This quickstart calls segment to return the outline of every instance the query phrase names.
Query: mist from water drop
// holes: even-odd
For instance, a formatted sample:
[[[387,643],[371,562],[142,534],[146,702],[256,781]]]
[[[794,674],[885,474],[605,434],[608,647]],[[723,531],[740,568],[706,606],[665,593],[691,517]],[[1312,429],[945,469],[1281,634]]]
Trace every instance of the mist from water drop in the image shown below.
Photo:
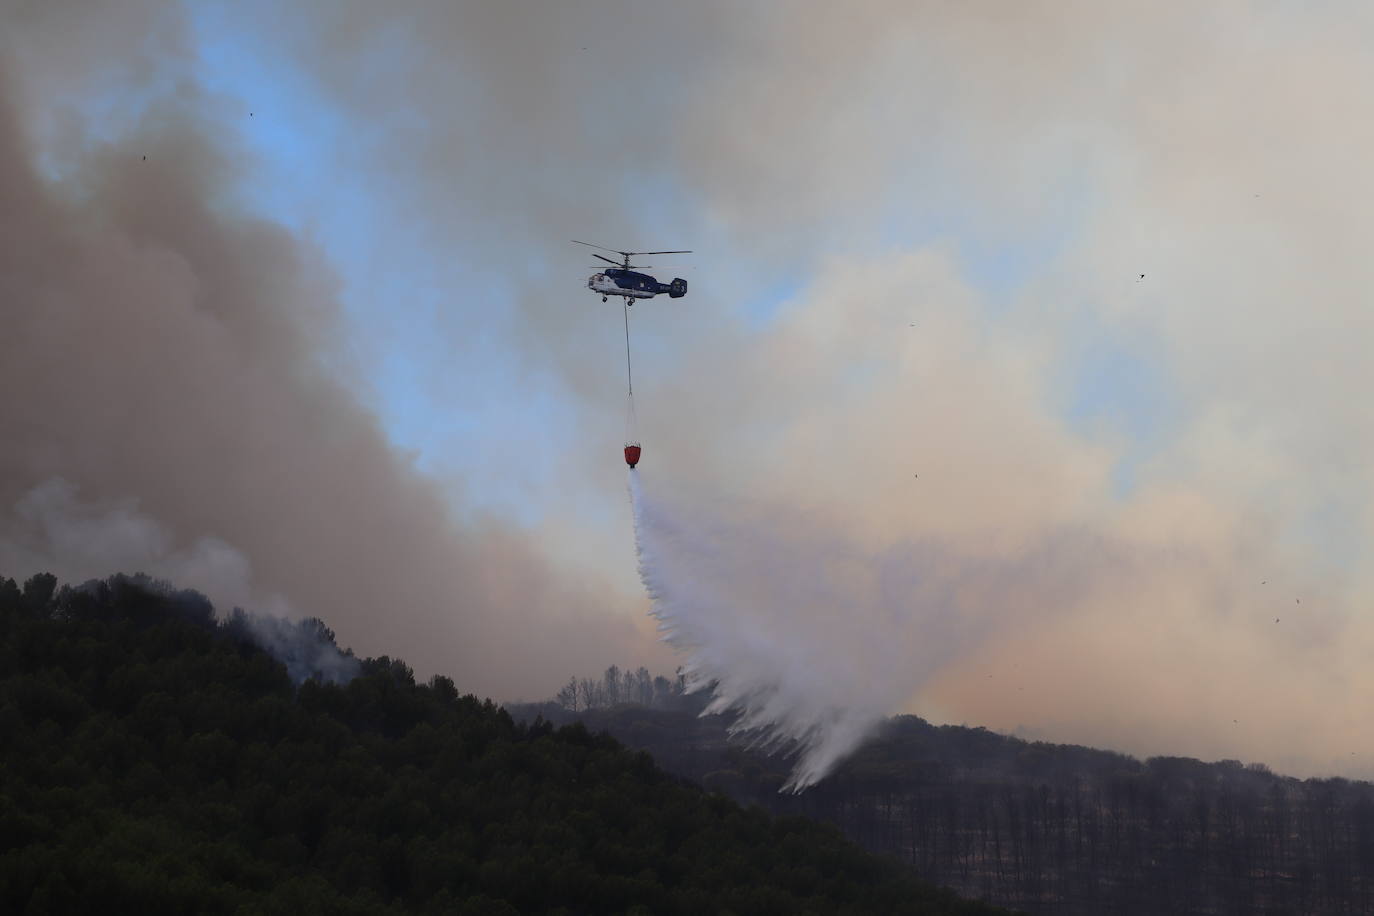
[[[649,595],[662,638],[683,656],[688,691],[710,690],[711,700],[703,714],[737,713],[731,733],[763,748],[796,751],[797,759],[783,790],[798,792],[818,782],[862,742],[908,693],[910,678],[903,673],[895,642],[871,631],[875,570],[855,565],[838,544],[807,543],[719,519],[697,518],[646,496],[637,470],[629,473],[640,575]],[[866,604],[865,613],[851,614],[856,601]]]

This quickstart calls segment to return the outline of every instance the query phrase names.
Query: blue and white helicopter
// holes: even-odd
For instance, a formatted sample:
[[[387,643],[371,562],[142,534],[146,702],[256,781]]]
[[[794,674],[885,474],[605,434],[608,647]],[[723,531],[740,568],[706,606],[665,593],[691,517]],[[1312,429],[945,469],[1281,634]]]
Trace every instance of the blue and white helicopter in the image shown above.
[[[647,255],[692,253],[689,251],[626,252],[572,239],[576,243],[618,254],[623,258],[621,262],[593,253],[598,258],[614,266],[602,269],[588,279],[587,288],[601,295],[603,303],[611,296],[622,296],[627,307],[636,299],[651,298],[661,293],[667,293],[670,298],[681,298],[687,293],[687,280],[675,277],[670,283],[661,283],[648,274],[637,272],[630,260],[632,256]]]

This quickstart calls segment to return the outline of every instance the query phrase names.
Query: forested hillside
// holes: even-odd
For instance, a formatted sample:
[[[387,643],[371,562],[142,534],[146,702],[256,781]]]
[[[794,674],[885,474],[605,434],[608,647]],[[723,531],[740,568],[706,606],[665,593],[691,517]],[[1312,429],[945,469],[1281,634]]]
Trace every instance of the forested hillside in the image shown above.
[[[519,724],[493,703],[464,695],[444,676],[419,685],[404,662],[386,658],[364,659],[349,682],[294,681],[287,668],[260,648],[241,615],[218,620],[204,597],[139,578],[120,577],[59,590],[51,576],[35,576],[22,586],[0,580],[0,913],[634,913],[679,914],[994,913],[919,881],[898,864],[863,851],[829,827],[801,818],[780,818],[687,785],[657,768],[651,759],[577,725]],[[317,622],[305,627],[328,642],[333,635]]]
[[[671,690],[656,708],[610,701],[621,675],[579,689],[576,709],[563,702],[509,708],[519,717],[541,714],[556,722],[582,721],[652,754],[660,766],[749,804],[760,804],[779,814],[809,816],[839,825],[852,840],[913,865],[921,875],[968,895],[1037,913],[1069,914],[1374,913],[1374,784],[1336,778],[1300,780],[1272,773],[1265,766],[1161,756],[1142,761],[1122,754],[1076,746],[1029,742],[977,728],[933,725],[913,716],[898,717],[829,778],[800,796],[779,793],[790,767],[786,756],[757,753],[727,739],[725,717],[699,717],[701,697]]]

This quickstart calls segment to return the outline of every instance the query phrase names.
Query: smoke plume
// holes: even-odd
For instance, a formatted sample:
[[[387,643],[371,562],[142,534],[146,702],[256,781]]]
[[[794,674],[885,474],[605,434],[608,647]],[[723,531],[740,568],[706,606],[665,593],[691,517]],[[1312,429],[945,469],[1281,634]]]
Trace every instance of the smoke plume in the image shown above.
[[[83,500],[72,483],[55,477],[32,488],[15,503],[0,534],[0,575],[12,574],[21,581],[34,572],[50,572],[61,582],[84,583],[77,588],[90,588],[120,578],[144,588],[172,595],[189,593],[207,599],[223,623],[253,641],[285,666],[296,684],[310,677],[334,683],[345,683],[357,674],[360,664],[350,651],[339,651],[333,632],[317,617],[294,621],[295,612],[282,596],[255,587],[251,563],[241,551],[221,539],[207,535],[181,545],[168,527],[140,511],[136,500]],[[126,570],[133,575],[108,576],[111,570]]]
[[[141,3],[156,29],[121,4],[52,4],[7,13],[0,34],[0,316],[0,533],[8,576],[51,570],[70,582],[140,569],[209,591],[220,605],[275,608],[265,597],[279,595],[296,613],[321,617],[362,653],[403,657],[419,671],[449,673],[468,690],[505,697],[553,692],[568,669],[595,671],[644,643],[629,614],[606,611],[621,597],[595,578],[559,569],[525,531],[498,518],[456,518],[453,493],[393,446],[350,375],[336,275],[312,241],[235,205],[254,163],[233,137],[238,111],[197,82],[183,17],[176,4]],[[237,594],[249,568],[261,596]],[[114,109],[100,105],[107,92],[122,100]]]
[[[181,544],[168,527],[140,510],[137,499],[84,499],[71,482],[54,477],[31,488],[16,500],[6,516],[7,524],[0,531],[0,572],[22,579],[36,572],[50,572],[63,582],[82,582],[102,578],[113,572],[139,573],[205,594],[218,608],[243,607],[278,616],[293,613],[288,602],[280,595],[255,588],[250,560],[238,549],[221,538],[206,534]]]
[[[336,644],[334,634],[318,617],[294,621],[275,616],[251,613],[236,608],[228,618],[229,626],[244,629],[253,641],[286,667],[293,682],[297,684],[311,678],[328,683],[345,684],[361,671],[361,663],[350,650],[341,651]]]

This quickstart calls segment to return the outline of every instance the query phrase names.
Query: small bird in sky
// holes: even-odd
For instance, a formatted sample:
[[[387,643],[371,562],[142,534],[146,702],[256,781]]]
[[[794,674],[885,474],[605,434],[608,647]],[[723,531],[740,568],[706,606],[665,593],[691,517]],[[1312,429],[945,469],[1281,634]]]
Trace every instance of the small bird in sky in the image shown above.
[[[1138,279],[1143,279],[1145,275],[1144,273],[1141,273]]]
[[[1275,621],[1276,624],[1280,622],[1280,618],[1277,617],[1276,616]]]

